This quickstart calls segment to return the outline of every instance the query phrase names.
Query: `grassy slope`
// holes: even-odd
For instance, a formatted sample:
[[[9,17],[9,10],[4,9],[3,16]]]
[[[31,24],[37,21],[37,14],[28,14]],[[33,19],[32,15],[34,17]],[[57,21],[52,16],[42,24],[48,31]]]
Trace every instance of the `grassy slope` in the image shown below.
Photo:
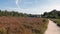
[[[48,22],[48,20],[44,18],[26,18],[20,17],[22,18],[18,17],[0,17],[0,34],[43,34],[47,28]]]
[[[54,21],[60,28],[60,19],[52,19],[52,21]]]

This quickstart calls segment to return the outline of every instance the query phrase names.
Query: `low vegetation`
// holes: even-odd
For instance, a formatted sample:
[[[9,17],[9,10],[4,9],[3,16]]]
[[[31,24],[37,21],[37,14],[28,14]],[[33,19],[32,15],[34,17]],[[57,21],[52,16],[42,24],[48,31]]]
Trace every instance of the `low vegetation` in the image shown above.
[[[0,34],[43,34],[47,28],[48,23],[48,19],[42,18],[30,18],[18,17],[9,17],[1,16],[0,19]]]
[[[44,17],[42,18],[48,18],[55,22],[59,27],[60,25],[60,11],[56,10],[52,10],[51,12],[46,12],[40,16]]]
[[[60,19],[50,19],[53,21],[60,27]]]
[[[44,14],[40,15],[44,18],[49,18],[56,19],[60,19],[60,11],[57,10],[53,10],[49,12],[44,12]]]
[[[40,15],[36,15],[30,14],[23,13],[19,13],[16,11],[11,11],[3,10],[5,11],[0,10],[0,16],[4,16],[13,17],[36,17],[34,18],[39,17],[40,17]]]
[[[43,34],[47,28],[48,23],[48,19],[43,18],[39,18],[42,16],[40,15],[36,15],[23,13],[19,13],[15,11],[11,11],[3,10],[5,11],[0,10],[0,34]]]

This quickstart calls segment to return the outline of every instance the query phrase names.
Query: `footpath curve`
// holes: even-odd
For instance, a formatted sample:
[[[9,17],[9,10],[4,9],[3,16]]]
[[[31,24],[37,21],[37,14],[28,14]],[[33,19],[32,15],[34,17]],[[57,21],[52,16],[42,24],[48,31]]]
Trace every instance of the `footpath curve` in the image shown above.
[[[57,26],[53,21],[49,20],[48,28],[47,29],[44,34],[60,34],[60,27]]]

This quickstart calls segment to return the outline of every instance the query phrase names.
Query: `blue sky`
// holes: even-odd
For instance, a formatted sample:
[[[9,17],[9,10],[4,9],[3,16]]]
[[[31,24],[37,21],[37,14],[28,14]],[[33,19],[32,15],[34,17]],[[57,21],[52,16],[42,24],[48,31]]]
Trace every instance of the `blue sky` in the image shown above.
[[[60,0],[0,0],[0,9],[3,10],[12,10],[20,12],[26,13],[30,14],[28,13],[35,14],[41,14],[45,12],[46,10],[48,12],[54,9],[60,10]]]

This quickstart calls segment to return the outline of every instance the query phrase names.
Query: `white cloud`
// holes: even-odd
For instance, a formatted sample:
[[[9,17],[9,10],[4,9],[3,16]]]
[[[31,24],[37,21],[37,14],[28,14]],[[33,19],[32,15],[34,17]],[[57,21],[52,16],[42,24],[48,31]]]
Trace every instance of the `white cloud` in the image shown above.
[[[25,9],[20,9],[19,11],[19,8],[9,8],[9,10],[12,10],[10,9],[15,10],[19,12],[31,14],[43,14],[45,11],[48,12],[52,11],[54,9],[60,10],[60,5],[53,5],[49,6],[43,7],[38,7]]]
[[[48,12],[54,9],[60,10],[60,4],[56,3],[58,1],[56,0],[48,0],[53,2],[51,3],[53,4],[46,6],[48,5],[40,7],[39,6],[34,8],[22,9],[20,8],[19,3],[18,1],[20,0],[16,0],[16,5],[18,6],[17,10],[20,12],[27,13],[38,14],[40,14],[46,11]],[[33,3],[31,2],[25,2],[23,3],[29,4]],[[38,0],[36,0],[36,1],[37,1]],[[54,3],[54,1],[55,1],[55,2]]]
[[[45,12],[45,11],[49,12],[55,9],[58,10],[60,10],[60,5],[49,5],[51,6],[47,6],[41,9]]]
[[[54,6],[50,6],[49,9],[52,10],[53,9],[60,10],[60,5],[52,5]]]
[[[17,6],[19,2],[18,1],[20,0],[16,0],[16,2]]]
[[[19,5],[19,0],[16,0],[16,4],[17,6],[19,11],[22,12],[24,11],[22,9]]]
[[[18,8],[20,8],[19,4],[19,0],[16,0],[16,4]]]
[[[16,0],[16,4],[18,8],[13,8],[11,9],[17,10],[20,12],[29,13],[36,14],[40,13],[39,14],[41,13],[40,10],[41,9],[35,8],[31,8],[25,9],[21,9],[19,5],[19,0]],[[34,2],[23,2],[26,4],[32,4]],[[8,8],[10,9],[12,8]],[[36,0],[36,1],[37,1],[38,0]]]

